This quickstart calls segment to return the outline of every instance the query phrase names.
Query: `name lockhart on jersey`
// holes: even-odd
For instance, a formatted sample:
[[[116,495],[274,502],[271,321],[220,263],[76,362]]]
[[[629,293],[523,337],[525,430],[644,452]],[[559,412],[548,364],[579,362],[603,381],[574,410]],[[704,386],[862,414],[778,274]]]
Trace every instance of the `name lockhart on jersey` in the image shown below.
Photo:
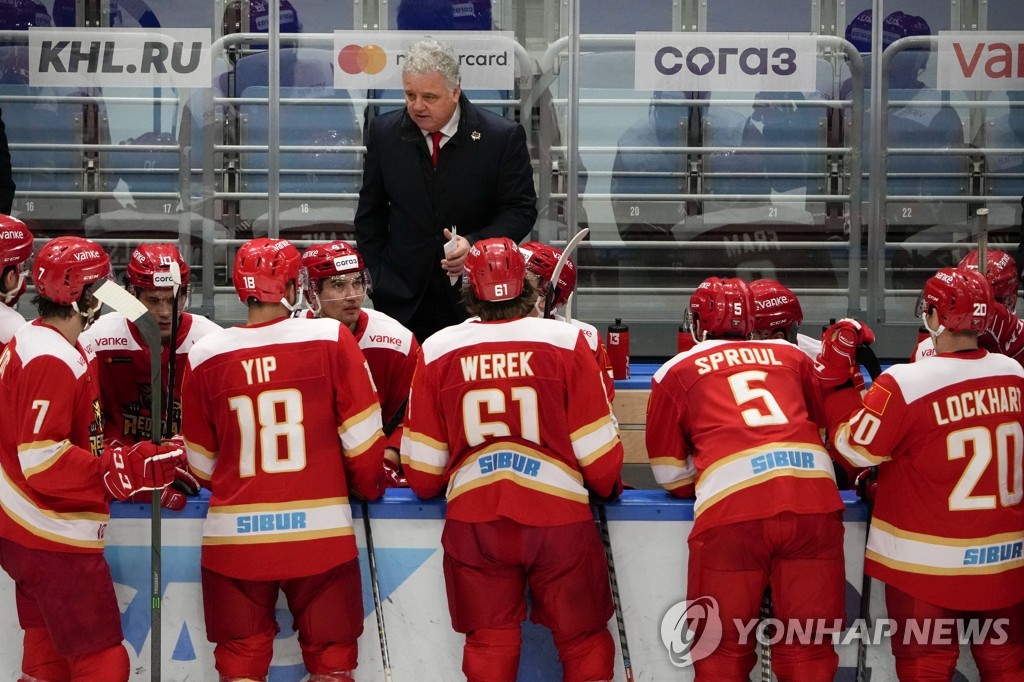
[[[933,411],[938,425],[944,425],[979,416],[1004,413],[1019,413],[1021,409],[1020,389],[1016,387],[999,387],[961,392],[932,402]]]

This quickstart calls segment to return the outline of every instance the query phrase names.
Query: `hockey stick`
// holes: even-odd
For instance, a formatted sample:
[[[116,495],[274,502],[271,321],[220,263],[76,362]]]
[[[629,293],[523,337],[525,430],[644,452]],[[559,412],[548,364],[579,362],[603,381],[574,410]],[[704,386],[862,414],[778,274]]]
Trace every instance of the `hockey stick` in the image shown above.
[[[383,614],[382,601],[380,596],[378,576],[370,519],[369,506],[367,500],[362,500],[361,504],[364,523],[364,530],[366,541],[368,563],[371,575],[371,585],[374,602],[375,613],[378,626],[378,635],[381,649],[384,677],[386,682],[392,682],[392,675],[386,631]],[[408,396],[383,427],[384,436],[390,436],[401,422],[408,400]]]
[[[374,602],[375,613],[378,627],[378,635],[381,649],[384,678],[386,682],[392,682],[392,676],[382,604],[379,587],[378,576],[369,512],[369,506],[366,500],[361,501],[368,561],[371,577],[371,585]]]
[[[162,427],[161,420],[163,413],[161,405],[162,393],[161,340],[159,326],[156,320],[141,302],[111,280],[106,280],[92,293],[100,302],[121,313],[138,329],[149,349],[150,358],[151,410],[152,421],[151,439],[154,444],[160,444]],[[159,682],[161,678],[161,609],[162,587],[161,552],[161,489],[156,489],[152,491],[151,508],[151,680]]]
[[[602,542],[607,562],[607,566],[620,647],[623,661],[624,674],[626,682],[634,682],[632,667],[618,584],[605,507],[603,503],[596,504],[598,515],[598,523]]]
[[[859,619],[864,625],[866,631],[869,627],[871,618],[870,609],[872,579],[862,568],[862,579],[859,612]],[[856,359],[859,364],[863,365],[868,372],[873,383],[881,373],[880,363],[871,346],[857,346],[856,353]],[[867,644],[866,637],[862,636],[858,641],[857,648],[857,659],[855,677],[856,682],[867,682]],[[872,499],[867,499],[867,526],[865,546],[865,564],[866,562],[866,543],[873,511],[873,503]],[[872,467],[865,475],[871,478],[877,477],[877,468]]]
[[[989,208],[979,208],[976,213],[976,222],[975,227],[976,231],[975,238],[978,250],[978,266],[980,274],[987,276],[988,229],[988,222]]]
[[[589,232],[589,228],[584,228],[580,229],[567,244],[555,266],[545,292],[544,318],[549,319],[553,317],[555,295],[559,276],[566,263],[569,259],[572,253]]]
[[[166,416],[163,430],[170,434],[173,421],[176,361],[177,337],[179,330],[179,292],[182,284],[180,268],[176,261],[172,261],[169,267],[172,281],[172,313],[170,331],[167,390],[166,399]]]
[[[766,625],[763,635],[763,639],[759,640],[760,656],[760,664],[761,682],[771,682],[772,670],[772,661],[770,641],[772,636],[768,631],[768,625]],[[767,623],[773,618],[773,606],[770,585],[765,587],[762,598],[759,617],[763,621]]]

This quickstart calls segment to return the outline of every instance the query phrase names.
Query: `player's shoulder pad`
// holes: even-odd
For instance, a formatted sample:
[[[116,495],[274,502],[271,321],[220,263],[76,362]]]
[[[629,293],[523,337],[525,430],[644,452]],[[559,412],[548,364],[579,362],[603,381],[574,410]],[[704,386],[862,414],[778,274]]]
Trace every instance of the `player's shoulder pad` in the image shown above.
[[[90,347],[92,351],[98,354],[115,351],[137,351],[143,349],[131,333],[128,321],[124,314],[115,311],[103,315],[79,336],[79,342],[83,348]]]
[[[15,333],[16,351],[23,367],[34,361],[46,362],[48,366],[54,363],[65,366],[78,378],[87,372],[89,364],[95,357],[91,349],[82,346],[85,356],[80,353],[76,347],[71,345],[61,333],[50,327],[34,324],[26,324]]]
[[[588,343],[592,351],[597,351],[600,344],[600,336],[596,327],[588,323],[574,318],[570,323],[573,326],[581,330]]]
[[[984,356],[976,359],[964,359],[950,356],[938,355],[929,356],[917,362],[893,365],[880,376],[889,376],[902,393],[905,401],[909,404],[931,394],[943,391],[952,385],[975,380],[989,380],[995,377],[1004,377],[1016,379],[1024,379],[1024,368],[1014,359],[997,353],[988,353]]]
[[[451,352],[466,347],[485,343],[508,342],[530,342],[547,344],[570,351],[575,349],[578,341],[583,335],[579,329],[565,322],[556,320],[530,317],[502,322],[477,322],[451,326],[440,330],[424,341],[422,349],[424,363],[429,363]]]
[[[361,349],[378,348],[390,350],[408,355],[413,346],[414,334],[395,319],[381,312],[370,309],[363,309],[368,318],[366,328],[358,342]]]

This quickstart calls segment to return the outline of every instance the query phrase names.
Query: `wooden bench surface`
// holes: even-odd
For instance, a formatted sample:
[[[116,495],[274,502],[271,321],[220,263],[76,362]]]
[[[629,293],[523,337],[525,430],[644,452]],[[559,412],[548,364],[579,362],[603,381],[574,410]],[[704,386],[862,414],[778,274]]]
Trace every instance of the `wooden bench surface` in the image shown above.
[[[647,464],[648,460],[645,442],[646,410],[650,389],[626,389],[617,391],[613,404],[613,410],[619,422],[620,435],[625,451],[624,463],[635,464]]]

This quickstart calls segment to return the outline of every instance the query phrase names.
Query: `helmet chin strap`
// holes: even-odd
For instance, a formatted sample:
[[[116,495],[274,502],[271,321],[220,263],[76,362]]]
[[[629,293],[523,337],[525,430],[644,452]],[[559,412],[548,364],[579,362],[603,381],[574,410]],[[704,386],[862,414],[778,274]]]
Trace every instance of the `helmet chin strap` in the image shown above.
[[[944,326],[940,324],[937,330],[933,330],[928,324],[928,313],[922,313],[921,316],[922,324],[928,332],[934,344],[939,336],[946,330]]]
[[[296,297],[294,305],[289,303],[286,297],[282,297],[280,303],[285,306],[288,311],[293,313],[301,308],[305,302],[303,290],[296,286]]]
[[[17,284],[9,291],[4,293],[0,299],[3,303],[13,307],[27,288],[27,279],[25,273],[19,273],[19,278]]]

